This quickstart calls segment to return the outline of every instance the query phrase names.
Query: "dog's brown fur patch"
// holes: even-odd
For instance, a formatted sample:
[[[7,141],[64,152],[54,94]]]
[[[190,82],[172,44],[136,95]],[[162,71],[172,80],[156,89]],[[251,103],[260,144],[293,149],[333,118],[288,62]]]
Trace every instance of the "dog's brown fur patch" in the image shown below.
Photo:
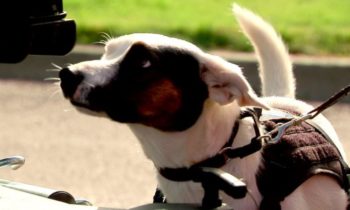
[[[181,98],[181,91],[175,86],[171,80],[167,79],[161,79],[152,84],[144,91],[139,94],[139,103],[137,108],[139,113],[145,120],[145,124],[150,126],[159,127],[167,127],[174,117],[174,115],[180,108],[182,103]]]

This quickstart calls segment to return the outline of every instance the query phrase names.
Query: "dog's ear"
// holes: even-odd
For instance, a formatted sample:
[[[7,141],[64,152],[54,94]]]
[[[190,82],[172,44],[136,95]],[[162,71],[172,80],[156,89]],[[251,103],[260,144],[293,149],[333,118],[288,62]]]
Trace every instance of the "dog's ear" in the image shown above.
[[[207,84],[209,92],[209,97],[220,104],[224,105],[236,100],[240,106],[256,106],[268,109],[267,105],[259,99],[252,89],[248,82],[244,77],[240,69],[237,65],[230,63],[219,57],[208,54],[205,54],[201,63],[201,74],[203,81]]]

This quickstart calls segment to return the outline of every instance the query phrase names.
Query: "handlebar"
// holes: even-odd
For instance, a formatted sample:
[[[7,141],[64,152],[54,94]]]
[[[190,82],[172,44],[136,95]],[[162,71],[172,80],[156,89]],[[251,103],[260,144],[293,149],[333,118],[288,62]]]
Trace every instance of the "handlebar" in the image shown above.
[[[5,158],[0,160],[0,168],[3,167],[10,167],[14,170],[18,169],[19,168],[24,165],[25,161],[24,157],[20,156],[11,156],[13,157]]]
[[[32,185],[0,179],[0,209],[6,209],[19,210],[29,208],[39,210],[43,209],[78,210],[118,210],[116,209],[112,209],[95,207],[88,201],[84,199],[76,199],[69,193],[64,191],[51,189]],[[225,210],[232,210],[232,208],[221,203],[219,196],[219,190],[223,191],[227,194],[233,197],[238,198],[244,197],[247,191],[246,186],[242,181],[231,175],[219,169],[213,168],[204,168],[195,169],[195,180],[192,181],[201,183],[204,189],[205,193],[203,200],[202,205],[158,203],[148,204],[129,209],[132,210],[157,210],[161,209],[168,210],[175,210],[179,209],[186,210],[212,209]],[[23,165],[26,160],[20,156],[13,156],[0,160],[0,167],[10,167],[13,169],[17,169]]]

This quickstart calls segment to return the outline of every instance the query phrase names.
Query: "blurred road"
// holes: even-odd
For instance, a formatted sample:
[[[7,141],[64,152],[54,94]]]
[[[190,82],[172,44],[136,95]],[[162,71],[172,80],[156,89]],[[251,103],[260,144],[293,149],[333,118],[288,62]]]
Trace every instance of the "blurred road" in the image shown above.
[[[156,185],[151,161],[147,161],[139,145],[127,127],[104,119],[87,116],[79,113],[62,97],[59,87],[52,84],[0,80],[0,158],[15,155],[22,155],[27,159],[24,166],[16,171],[5,168],[0,168],[0,178],[67,191],[75,196],[85,198],[97,206],[123,208],[151,202]]]
[[[78,113],[62,96],[58,86],[51,84],[36,82],[9,80],[0,80],[0,158],[15,155],[23,155],[26,159],[26,164],[15,172],[4,168],[0,169],[0,178],[67,191],[77,197],[84,197],[95,205],[105,207],[126,208],[151,202],[156,183],[151,162],[147,161],[137,141],[126,126],[104,119],[91,117]],[[334,125],[348,152],[350,152],[350,103],[337,105],[324,112]],[[320,102],[314,102],[315,106]]]

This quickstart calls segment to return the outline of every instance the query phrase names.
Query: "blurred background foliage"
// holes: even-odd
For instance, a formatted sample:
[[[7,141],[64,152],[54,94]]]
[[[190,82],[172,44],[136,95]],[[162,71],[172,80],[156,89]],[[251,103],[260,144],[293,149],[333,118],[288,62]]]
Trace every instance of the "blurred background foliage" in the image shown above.
[[[106,33],[112,36],[117,36],[130,33],[142,32],[159,33],[184,39],[208,49],[228,49],[236,51],[251,51],[252,49],[247,40],[240,31],[231,11],[232,4],[235,2],[257,13],[272,24],[287,43],[291,53],[299,53],[317,55],[350,55],[350,0],[243,0],[123,0],[65,0],[64,7],[68,13],[68,17],[76,20],[78,27],[78,43],[93,44],[103,40],[102,34]]]

